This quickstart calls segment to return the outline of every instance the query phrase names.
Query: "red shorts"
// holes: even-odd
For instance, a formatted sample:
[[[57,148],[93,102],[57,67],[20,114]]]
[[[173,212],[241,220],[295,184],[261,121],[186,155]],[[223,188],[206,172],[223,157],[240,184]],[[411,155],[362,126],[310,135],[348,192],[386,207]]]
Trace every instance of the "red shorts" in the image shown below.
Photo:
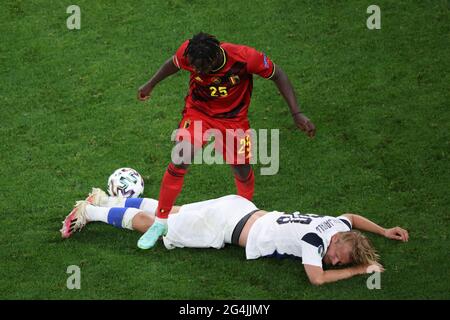
[[[250,127],[248,119],[240,120],[224,118],[213,118],[191,108],[186,108],[182,119],[177,130],[176,141],[190,141],[195,149],[199,149],[210,143],[214,136],[214,151],[221,153],[226,163],[231,164],[249,164],[252,154],[252,147]]]

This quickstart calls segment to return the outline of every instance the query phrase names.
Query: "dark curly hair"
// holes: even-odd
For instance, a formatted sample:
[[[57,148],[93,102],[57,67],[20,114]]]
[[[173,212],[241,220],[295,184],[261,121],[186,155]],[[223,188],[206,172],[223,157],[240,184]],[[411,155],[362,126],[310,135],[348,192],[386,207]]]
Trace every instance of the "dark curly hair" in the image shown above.
[[[189,63],[196,67],[196,68],[200,70],[204,70],[211,66],[215,59],[219,56],[221,51],[220,47],[220,43],[218,39],[214,36],[206,33],[200,32],[192,37],[189,41],[189,43],[184,52],[184,56],[188,58]]]

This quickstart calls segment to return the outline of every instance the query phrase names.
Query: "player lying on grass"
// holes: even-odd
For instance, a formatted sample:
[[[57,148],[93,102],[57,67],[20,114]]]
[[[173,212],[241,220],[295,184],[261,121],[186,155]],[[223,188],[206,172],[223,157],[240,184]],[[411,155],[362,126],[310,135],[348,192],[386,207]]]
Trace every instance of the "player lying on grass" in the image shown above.
[[[164,245],[169,249],[180,247],[203,248],[222,248],[226,244],[234,244],[245,248],[247,260],[263,257],[272,257],[291,256],[301,258],[310,282],[316,285],[332,282],[369,272],[369,265],[377,265],[382,272],[384,268],[378,263],[379,257],[368,239],[361,232],[352,230],[353,228],[378,234],[390,239],[408,241],[409,236],[407,231],[399,227],[386,229],[357,214],[346,213],[337,217],[307,214],[260,210],[250,201],[238,195],[229,195],[220,198],[173,207],[168,219],[168,232],[163,238]],[[101,221],[119,228],[126,228],[144,233],[154,222],[158,201],[147,198],[125,198],[109,197],[99,189],[94,189],[85,201],[78,201],[75,207],[65,220],[61,232],[63,238],[68,238],[76,231],[82,229],[88,222]],[[346,266],[340,269],[324,270],[322,265]]]

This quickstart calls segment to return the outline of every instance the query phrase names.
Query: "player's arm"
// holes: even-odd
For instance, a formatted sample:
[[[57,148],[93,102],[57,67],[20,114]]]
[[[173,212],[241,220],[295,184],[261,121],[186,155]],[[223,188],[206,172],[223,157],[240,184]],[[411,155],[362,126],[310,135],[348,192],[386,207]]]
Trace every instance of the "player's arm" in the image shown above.
[[[138,98],[141,100],[147,100],[149,97],[151,92],[156,85],[163,80],[169,76],[181,70],[174,64],[172,56],[166,61],[152,77],[149,81],[140,87],[138,91]]]
[[[291,114],[298,128],[299,128],[307,133],[309,137],[314,137],[316,129],[314,125],[301,111],[299,107],[293,87],[289,80],[289,79],[285,72],[277,65],[275,68],[275,71],[273,75],[270,79],[274,81],[280,92],[286,101],[290,109]]]
[[[390,239],[403,241],[404,242],[408,241],[409,235],[407,231],[400,227],[389,228],[387,229],[382,227],[368,219],[360,215],[349,213],[342,215],[349,219],[353,227],[360,230],[374,233],[385,237]]]
[[[321,285],[326,283],[335,282],[341,280],[350,278],[356,275],[358,275],[373,272],[368,266],[361,265],[349,267],[343,269],[325,270],[321,267],[312,265],[304,264],[305,271],[310,281],[313,285]],[[380,264],[379,267],[380,272],[384,271]]]

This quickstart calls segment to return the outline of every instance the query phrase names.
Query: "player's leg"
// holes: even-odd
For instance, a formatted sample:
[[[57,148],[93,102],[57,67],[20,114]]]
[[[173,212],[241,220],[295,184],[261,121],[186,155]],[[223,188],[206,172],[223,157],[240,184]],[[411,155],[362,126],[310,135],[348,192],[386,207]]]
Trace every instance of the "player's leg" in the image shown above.
[[[67,216],[63,222],[63,226],[61,230],[62,238],[67,238],[71,236],[74,231],[81,230],[88,222],[98,221],[130,229],[139,231],[143,233],[153,224],[157,204],[156,200],[148,198],[136,198],[110,197],[99,188],[93,188],[86,200],[77,202],[74,208]],[[171,214],[179,211],[180,206],[172,206]],[[112,207],[100,206],[103,205],[111,205]]]
[[[138,247],[142,249],[148,249],[153,247],[161,235],[165,235],[167,232],[167,220],[169,212],[171,212],[174,206],[175,201],[182,189],[185,174],[189,165],[187,163],[175,165],[172,161],[168,167],[164,175],[161,183],[158,206],[156,210],[156,222],[152,225],[153,227],[148,229],[141,237],[138,241]]]
[[[222,144],[222,152],[227,163],[231,165],[232,170],[234,174],[235,183],[237,190],[237,194],[249,200],[252,200],[254,189],[254,174],[250,163],[252,155],[252,142],[249,124],[247,120],[229,123],[227,122],[220,122],[219,124],[225,134],[225,140]],[[220,143],[218,147],[220,148]]]
[[[156,212],[156,218],[155,222],[152,226],[138,241],[138,247],[142,249],[148,249],[153,247],[160,236],[167,233],[167,221],[168,215],[172,208],[178,196],[182,189],[184,178],[189,165],[193,160],[196,152],[201,149],[203,142],[203,133],[208,127],[207,123],[203,121],[202,116],[195,113],[187,113],[183,118],[180,124],[177,134],[177,143],[172,154],[172,160],[169,164],[162,180],[160,189],[158,206]]]
[[[241,164],[239,165],[231,165],[232,170],[234,174],[235,182],[237,190],[237,194],[251,201],[253,196],[254,190],[254,175],[253,170],[250,164]]]
[[[100,221],[111,225],[118,228],[123,228],[131,230],[135,230],[133,221],[137,215],[144,216],[145,219],[140,218],[141,222],[149,222],[155,219],[151,215],[141,210],[136,208],[118,207],[101,207],[90,205],[88,204],[85,208],[85,215],[87,222]]]
[[[155,216],[156,209],[158,205],[158,201],[154,199],[150,198],[128,198],[120,196],[115,197],[113,196],[108,196],[104,191],[99,188],[92,188],[92,191],[89,195],[85,200],[91,204],[96,206],[105,207],[131,207],[139,209]]]
[[[203,116],[195,112],[188,111],[183,117],[176,134],[176,144],[172,152],[172,158],[167,168],[162,180],[160,189],[158,206],[156,212],[157,219],[166,219],[177,197],[182,189],[184,178],[189,166],[193,161],[196,152],[201,149],[203,142],[203,133],[209,126],[204,122]]]
[[[80,231],[88,222],[98,221],[112,225],[118,228],[124,228],[132,230],[136,228],[140,231],[144,232],[153,222],[154,218],[150,215],[145,213],[141,210],[136,208],[116,207],[101,207],[92,205],[87,200],[77,201],[77,202],[74,208],[64,220],[62,229],[60,231],[63,238],[68,238],[76,231]],[[146,216],[146,218],[140,218],[138,226],[133,224],[133,220],[138,214]]]
[[[181,163],[175,164],[172,160],[169,164],[163,176],[160,189],[158,205],[156,209],[157,217],[162,219],[166,219],[178,196],[182,189],[184,181],[184,177],[187,172],[189,165],[193,160],[195,153],[195,149],[192,147],[183,147],[183,145],[186,146],[191,143],[187,141],[177,142],[177,145],[184,150],[190,150],[190,153],[183,156],[187,158]]]
[[[145,233],[153,224],[155,220],[155,216],[153,215],[149,215],[148,212],[142,211],[140,211],[133,217],[132,222],[132,230],[135,230],[141,233]],[[172,210],[170,211],[170,215],[178,213],[181,207],[179,206],[173,206]]]
[[[97,221],[109,224],[119,228],[125,228],[131,230],[135,230],[141,233],[144,233],[151,227],[155,220],[155,216],[144,211],[134,208],[115,207],[115,208],[93,206],[86,201],[79,201],[72,212],[67,216],[60,231],[63,238],[68,238],[76,231],[80,231],[87,223]],[[176,214],[179,210],[180,206],[174,206],[170,214]]]
[[[158,201],[154,199],[150,198],[136,198],[114,197],[109,197],[96,206],[109,207],[123,207],[140,209],[141,210],[152,215],[155,215],[156,209],[158,205]]]
[[[151,226],[154,222],[155,218],[154,217],[149,215],[144,212],[140,212],[133,218],[132,222],[132,226],[133,230],[135,230],[141,233],[145,233]]]

